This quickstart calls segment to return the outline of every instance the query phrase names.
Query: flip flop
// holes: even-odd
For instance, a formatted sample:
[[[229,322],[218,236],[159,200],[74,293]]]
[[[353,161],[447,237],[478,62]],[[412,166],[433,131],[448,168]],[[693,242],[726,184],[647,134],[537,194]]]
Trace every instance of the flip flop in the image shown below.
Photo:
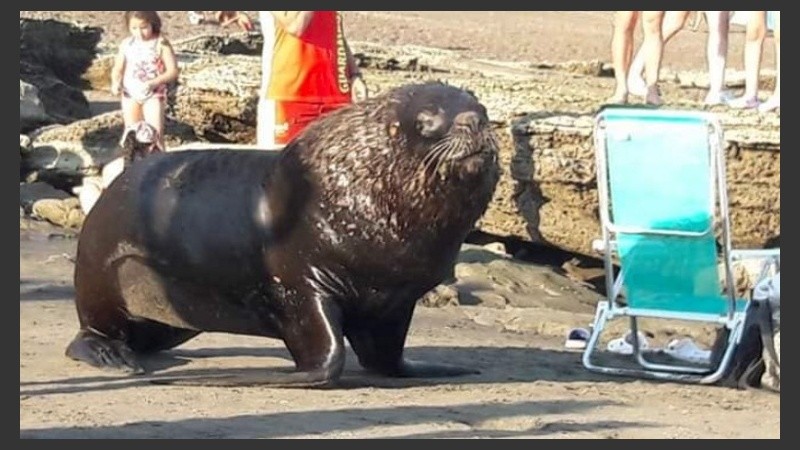
[[[684,338],[682,339],[674,339],[668,343],[666,347],[663,351],[666,354],[676,359],[692,363],[701,364],[710,362],[711,350],[704,350],[697,346],[691,338]]]
[[[625,355],[633,355],[632,335],[630,331],[622,337],[611,340],[607,345],[607,351],[618,354]],[[640,332],[638,333],[640,349],[644,351],[649,349],[649,344],[644,333]]]
[[[590,337],[590,331],[584,328],[574,328],[569,331],[565,343],[565,348],[572,349],[583,349],[585,348]]]

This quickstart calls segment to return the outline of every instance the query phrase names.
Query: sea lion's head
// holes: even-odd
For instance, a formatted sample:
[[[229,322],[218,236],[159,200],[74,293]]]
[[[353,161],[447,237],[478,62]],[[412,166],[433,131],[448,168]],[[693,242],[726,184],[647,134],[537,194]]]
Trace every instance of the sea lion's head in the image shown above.
[[[393,203],[395,198],[412,199],[416,202],[442,195],[467,197],[481,204],[484,196],[475,192],[491,194],[499,177],[498,142],[485,108],[471,92],[436,81],[397,87],[382,94],[328,113],[315,120],[283,150],[281,157],[282,172],[292,179],[307,177],[314,180],[321,196],[330,202],[351,209],[359,202],[369,208]],[[462,200],[452,202],[462,206]]]
[[[488,206],[499,178],[498,142],[484,107],[473,94],[463,89],[436,82],[400,86],[377,96],[341,108],[317,118],[281,152],[275,179],[286,180],[275,185],[286,184],[286,193],[313,192],[314,199],[308,203],[319,209],[315,226],[340,243],[345,236],[356,235],[380,245],[405,242],[410,235],[423,232],[430,238],[427,242],[467,233]],[[307,180],[308,189],[296,189],[300,180]],[[287,205],[299,204],[294,200],[286,200]]]
[[[392,92],[395,120],[389,122],[387,132],[391,139],[400,141],[400,148],[419,157],[426,172],[444,174],[454,170],[461,173],[473,173],[480,170],[496,159],[498,146],[496,137],[490,125],[486,109],[473,94],[463,89],[440,83],[432,82],[401,87]]]

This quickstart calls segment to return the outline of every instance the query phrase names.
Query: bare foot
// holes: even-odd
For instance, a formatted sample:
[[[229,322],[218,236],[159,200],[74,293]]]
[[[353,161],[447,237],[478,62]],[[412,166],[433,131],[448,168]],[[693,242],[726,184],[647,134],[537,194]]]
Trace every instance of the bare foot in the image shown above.
[[[637,96],[642,97],[646,97],[648,93],[648,89],[646,83],[642,77],[638,75],[631,74],[628,78],[628,89],[631,94]]]
[[[708,106],[725,105],[733,99],[730,93],[726,91],[715,92],[709,91],[706,96],[704,100],[704,104]]]
[[[762,103],[758,106],[758,110],[760,113],[764,113],[776,110],[780,108],[780,97],[772,96],[768,99]]]
[[[747,97],[743,96],[734,99],[726,103],[730,108],[742,109],[750,109],[759,107],[759,100],[755,97]]]
[[[614,95],[607,99],[605,103],[608,104],[617,104],[624,105],[628,103],[628,92],[615,92]]]

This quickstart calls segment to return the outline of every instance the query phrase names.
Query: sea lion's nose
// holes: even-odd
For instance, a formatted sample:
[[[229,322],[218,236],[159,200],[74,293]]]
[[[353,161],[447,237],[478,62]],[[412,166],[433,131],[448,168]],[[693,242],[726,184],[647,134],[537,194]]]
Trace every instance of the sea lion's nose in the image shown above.
[[[476,112],[472,111],[468,111],[457,114],[454,120],[454,124],[468,128],[473,131],[477,131],[482,122],[482,117]]]

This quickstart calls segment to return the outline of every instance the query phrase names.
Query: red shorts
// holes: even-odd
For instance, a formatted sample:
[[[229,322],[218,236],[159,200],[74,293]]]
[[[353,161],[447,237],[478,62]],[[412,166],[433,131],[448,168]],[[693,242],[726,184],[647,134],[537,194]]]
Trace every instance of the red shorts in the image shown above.
[[[350,103],[325,103],[267,100],[263,102],[263,109],[258,112],[258,122],[259,130],[258,135],[259,145],[285,145],[298,135],[314,120],[323,114],[340,108]]]

